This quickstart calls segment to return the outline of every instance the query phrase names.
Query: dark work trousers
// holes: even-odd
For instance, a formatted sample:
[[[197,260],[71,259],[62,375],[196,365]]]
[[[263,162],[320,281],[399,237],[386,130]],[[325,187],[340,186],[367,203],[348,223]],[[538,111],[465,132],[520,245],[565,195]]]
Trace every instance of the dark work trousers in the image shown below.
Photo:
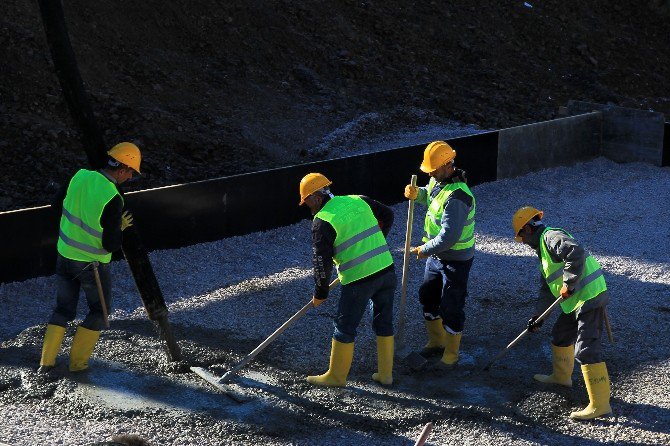
[[[104,319],[93,269],[90,262],[82,262],[68,259],[58,254],[56,270],[57,295],[55,308],[50,319],[50,324],[66,327],[67,323],[75,319],[79,299],[80,289],[83,289],[89,309],[89,313],[80,326],[90,330],[99,331],[104,327]],[[111,312],[111,277],[109,264],[100,263],[98,268],[108,313]]]
[[[426,262],[423,282],[419,289],[419,300],[423,307],[424,316],[426,320],[434,320],[441,316],[445,328],[454,333],[459,333],[463,331],[465,316],[464,310],[469,274],[474,258],[464,261],[447,261],[431,256]]]
[[[371,279],[362,279],[342,286],[338,307],[338,312],[334,323],[335,327],[333,338],[341,343],[353,343],[356,336],[358,326],[368,305],[372,301],[372,325],[377,336],[390,336],[394,335],[393,326],[393,304],[396,281],[395,271],[391,269],[384,273]]]
[[[581,364],[594,364],[602,361],[602,357],[601,338],[604,319],[605,304],[594,308],[588,308],[584,311],[580,308],[571,313],[567,314],[561,312],[552,329],[552,342],[555,346],[562,347],[567,347],[575,344],[575,359]]]

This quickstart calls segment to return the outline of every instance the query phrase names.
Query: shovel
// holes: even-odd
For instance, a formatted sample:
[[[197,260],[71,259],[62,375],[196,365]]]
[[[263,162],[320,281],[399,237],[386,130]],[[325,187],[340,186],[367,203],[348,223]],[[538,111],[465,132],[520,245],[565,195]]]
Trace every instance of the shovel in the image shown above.
[[[482,370],[483,371],[487,371],[493,363],[499,359],[510,349],[515,345],[524,337],[531,331],[527,328],[503,349],[491,360],[490,360]],[[537,322],[544,320],[553,310],[556,307],[562,302],[562,299],[557,299],[534,321]]]
[[[399,352],[403,358],[404,362],[408,364],[412,369],[417,370],[421,369],[427,362],[425,358],[416,352],[413,351],[407,352],[408,349],[404,342],[405,332],[406,299],[407,293],[407,286],[410,257],[410,251],[414,209],[414,200],[409,200],[403,263],[403,268],[401,284],[401,295],[398,314],[398,322],[396,338]],[[410,183],[412,186],[416,186],[417,180],[417,175],[412,175]]]
[[[401,294],[399,308],[399,315],[396,339],[399,347],[404,347],[405,323],[405,313],[407,289],[408,271],[409,268],[411,239],[413,222],[414,204],[414,200],[409,200],[408,214],[407,218],[405,244],[404,252],[402,278],[401,283]],[[410,184],[414,187],[417,181],[417,175],[412,175]]]
[[[230,388],[224,385],[228,381],[232,378],[244,367],[249,363],[284,331],[291,325],[309,311],[313,306],[311,299],[309,302],[277,329],[257,347],[245,357],[236,365],[230,370],[225,373],[220,377],[217,377],[203,367],[190,367],[190,370],[218,389],[224,392],[229,392]],[[329,288],[331,291],[339,282],[339,277],[330,283]]]

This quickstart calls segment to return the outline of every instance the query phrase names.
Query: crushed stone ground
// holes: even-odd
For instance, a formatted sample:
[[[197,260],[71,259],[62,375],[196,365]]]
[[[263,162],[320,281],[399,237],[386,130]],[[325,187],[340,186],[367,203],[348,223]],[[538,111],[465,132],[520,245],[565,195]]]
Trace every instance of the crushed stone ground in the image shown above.
[[[471,276],[461,362],[455,370],[440,373],[431,368],[415,371],[398,359],[393,388],[376,387],[369,377],[377,369],[374,336],[367,316],[360,326],[348,388],[323,390],[306,384],[304,376],[326,370],[338,291],[324,305],[307,313],[244,369],[231,386],[253,398],[243,405],[213,391],[187,369],[186,364],[207,366],[218,375],[227,371],[309,300],[311,295],[309,222],[176,250],[151,252],[150,257],[170,309],[171,322],[184,353],[185,363],[167,365],[153,325],[147,320],[125,262],[113,263],[115,281],[110,329],[102,334],[91,372],[77,376],[66,372],[67,354],[74,330],[69,328],[54,376],[46,380],[35,375],[43,334],[54,301],[53,276],[0,285],[0,442],[18,446],[40,444],[84,445],[121,433],[137,433],[157,445],[210,445],[233,444],[280,445],[411,445],[427,421],[435,424],[428,444],[503,445],[576,444],[670,445],[670,342],[668,338],[670,282],[670,169],[639,163],[623,164],[601,159],[571,167],[561,167],[473,187],[478,201],[476,257]],[[525,339],[485,373],[478,370],[523,329],[532,310],[539,278],[533,252],[510,237],[510,218],[515,209],[529,203],[545,211],[547,223],[568,229],[603,264],[611,297],[609,308],[616,344],[604,340],[604,355],[611,375],[613,418],[579,424],[566,419],[568,412],[586,404],[584,384],[576,367],[573,389],[557,389],[532,382],[533,373],[550,371],[549,324],[539,334]],[[407,342],[416,349],[426,341],[416,293],[424,265],[414,260],[410,266],[407,318]],[[388,239],[400,274],[407,204],[394,205],[397,221]],[[423,212],[417,207],[412,240],[419,241]]]

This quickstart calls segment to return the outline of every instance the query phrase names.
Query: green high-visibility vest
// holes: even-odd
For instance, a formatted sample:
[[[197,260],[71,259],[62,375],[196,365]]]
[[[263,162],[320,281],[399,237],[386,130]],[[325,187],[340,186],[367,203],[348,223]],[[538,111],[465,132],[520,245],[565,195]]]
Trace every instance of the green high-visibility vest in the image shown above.
[[[112,254],[104,249],[102,245],[102,234],[103,230],[100,221],[104,208],[116,195],[120,195],[115,185],[100,172],[81,169],[71,179],[63,204],[57,248],[59,253],[64,257],[72,260],[88,262],[97,261],[104,263],[110,262]]]
[[[466,221],[458,241],[449,249],[454,250],[462,250],[470,248],[474,245],[475,241],[474,237],[475,217],[476,204],[474,196],[466,183],[462,182],[450,183],[444,186],[440,192],[435,197],[431,199],[431,193],[438,181],[431,177],[427,189],[428,208],[426,213],[424,225],[424,231],[426,235],[422,239],[424,243],[438,235],[441,229],[441,220],[443,215],[445,203],[453,192],[460,189],[472,198],[472,205]]]
[[[587,255],[584,269],[574,289],[574,294],[560,304],[564,313],[568,314],[579,308],[587,301],[599,295],[607,289],[602,270],[598,262],[591,255]],[[562,229],[552,228],[545,228],[540,237],[540,269],[543,276],[546,281],[551,292],[556,298],[560,298],[560,291],[563,285],[563,271],[565,262],[554,263],[548,251],[544,237],[545,233],[550,230],[558,230],[572,237],[568,232]]]
[[[334,262],[337,267],[338,275],[342,286],[371,275],[394,263],[385,238],[379,227],[378,222],[368,204],[358,196],[334,196],[325,205],[314,217],[330,223],[336,232],[336,238],[334,244]]]

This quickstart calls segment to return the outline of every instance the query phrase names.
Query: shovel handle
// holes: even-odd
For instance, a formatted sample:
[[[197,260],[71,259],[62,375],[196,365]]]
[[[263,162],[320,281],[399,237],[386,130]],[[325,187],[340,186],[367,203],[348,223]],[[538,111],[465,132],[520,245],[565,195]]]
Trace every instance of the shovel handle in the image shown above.
[[[102,286],[98,268],[98,261],[91,263],[96,284],[103,315],[103,320],[105,328],[109,328],[108,313]]]
[[[401,294],[399,306],[399,315],[396,341],[400,347],[403,343],[404,339],[407,285],[408,277],[409,261],[413,221],[414,207],[414,200],[409,200],[405,242],[403,262],[403,267],[401,285]],[[411,186],[416,186],[417,180],[417,175],[412,175],[410,182]]]
[[[524,337],[530,332],[527,328],[522,332],[511,342],[503,349],[491,360],[487,364],[483,369],[484,371],[488,370],[493,363],[499,359],[510,349],[514,346]],[[536,320],[537,323],[545,319],[562,301],[562,299],[556,299]]]
[[[433,428],[433,424],[429,421],[424,427],[420,435],[417,439],[414,446],[423,446],[427,440]]]
[[[313,307],[312,299],[278,328],[257,347],[245,357],[235,366],[227,372],[219,379],[219,383],[224,383],[232,377],[250,362],[271,343],[284,331],[297,320],[299,319]],[[339,282],[339,278],[337,278],[329,284],[329,290],[332,290]]]
[[[609,341],[612,344],[616,343],[615,342],[612,331],[607,311],[606,307],[605,306],[603,313],[604,320],[604,324],[606,329]]]

